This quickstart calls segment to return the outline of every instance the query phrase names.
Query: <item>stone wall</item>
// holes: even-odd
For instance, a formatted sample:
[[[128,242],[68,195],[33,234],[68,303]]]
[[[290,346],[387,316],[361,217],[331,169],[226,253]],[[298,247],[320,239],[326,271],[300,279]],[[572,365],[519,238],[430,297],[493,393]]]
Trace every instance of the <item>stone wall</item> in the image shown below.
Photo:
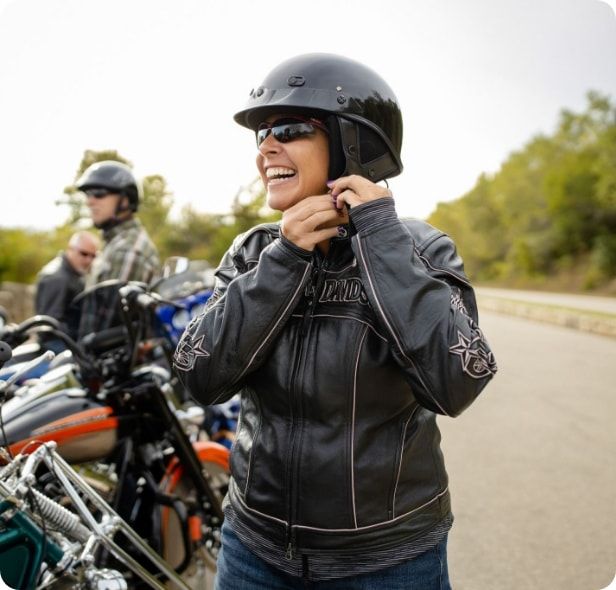
[[[478,294],[477,299],[480,311],[484,310],[555,324],[566,327],[612,337],[616,337],[616,316],[608,314],[595,313],[579,309],[570,309],[557,306],[492,297]]]
[[[0,304],[8,313],[8,322],[20,322],[34,315],[34,294],[35,286],[9,282],[4,282],[0,284]]]
[[[606,316],[599,314],[593,314],[580,310],[563,309],[557,307],[519,301],[506,300],[494,297],[478,296],[478,301],[481,309],[542,321],[609,336],[616,336],[616,316]],[[0,283],[0,305],[7,310],[10,322],[19,322],[34,315],[34,296],[35,286],[8,282]]]

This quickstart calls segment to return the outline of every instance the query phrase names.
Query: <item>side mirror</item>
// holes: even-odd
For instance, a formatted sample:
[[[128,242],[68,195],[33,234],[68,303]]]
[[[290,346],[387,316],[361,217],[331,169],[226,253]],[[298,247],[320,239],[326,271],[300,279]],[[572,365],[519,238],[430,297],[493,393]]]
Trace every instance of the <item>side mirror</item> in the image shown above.
[[[166,278],[186,271],[189,267],[189,260],[187,257],[179,256],[174,256],[166,259],[163,264],[161,276],[162,278]]]

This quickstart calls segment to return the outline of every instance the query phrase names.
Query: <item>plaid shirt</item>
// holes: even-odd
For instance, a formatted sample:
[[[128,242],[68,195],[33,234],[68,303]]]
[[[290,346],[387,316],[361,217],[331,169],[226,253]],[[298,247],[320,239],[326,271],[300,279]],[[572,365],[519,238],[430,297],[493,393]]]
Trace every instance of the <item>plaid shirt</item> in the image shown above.
[[[105,243],[102,253],[95,259],[86,284],[91,286],[110,279],[118,279],[124,281],[134,280],[149,283],[155,278],[159,271],[159,260],[157,250],[143,226],[137,219],[131,218],[104,232],[103,236]]]

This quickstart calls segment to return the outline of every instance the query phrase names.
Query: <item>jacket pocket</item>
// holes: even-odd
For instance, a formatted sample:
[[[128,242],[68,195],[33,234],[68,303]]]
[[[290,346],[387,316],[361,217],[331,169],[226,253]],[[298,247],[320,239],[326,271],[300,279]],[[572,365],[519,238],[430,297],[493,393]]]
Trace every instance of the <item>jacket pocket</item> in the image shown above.
[[[232,447],[231,456],[231,473],[238,487],[245,496],[249,483],[253,448],[260,429],[260,415],[258,411],[258,404],[253,396],[243,392],[242,397],[240,414],[238,422],[235,440]]]
[[[396,500],[405,458],[410,450],[407,449],[407,435],[409,431],[409,426],[419,409],[419,405],[415,405],[411,410],[407,418],[401,421],[400,428],[400,434],[399,443],[397,447],[396,458],[394,465],[395,469],[393,474],[390,495],[388,503],[388,515],[391,520],[397,516],[396,511]]]
[[[436,415],[432,412],[419,406],[409,417],[408,421],[401,427],[401,440],[398,472],[395,478],[395,484],[392,496],[392,518],[400,518],[414,513],[428,507],[446,492],[447,479],[442,460],[438,460],[435,451],[439,449],[440,433],[436,423]]]

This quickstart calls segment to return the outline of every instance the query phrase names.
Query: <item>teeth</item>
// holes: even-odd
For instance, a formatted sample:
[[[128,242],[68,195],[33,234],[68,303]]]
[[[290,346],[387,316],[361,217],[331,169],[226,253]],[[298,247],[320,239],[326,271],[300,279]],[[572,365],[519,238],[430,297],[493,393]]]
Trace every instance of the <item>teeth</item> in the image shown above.
[[[274,167],[267,169],[266,174],[268,179],[275,178],[285,176],[291,176],[295,174],[295,171],[289,168],[281,167]]]

